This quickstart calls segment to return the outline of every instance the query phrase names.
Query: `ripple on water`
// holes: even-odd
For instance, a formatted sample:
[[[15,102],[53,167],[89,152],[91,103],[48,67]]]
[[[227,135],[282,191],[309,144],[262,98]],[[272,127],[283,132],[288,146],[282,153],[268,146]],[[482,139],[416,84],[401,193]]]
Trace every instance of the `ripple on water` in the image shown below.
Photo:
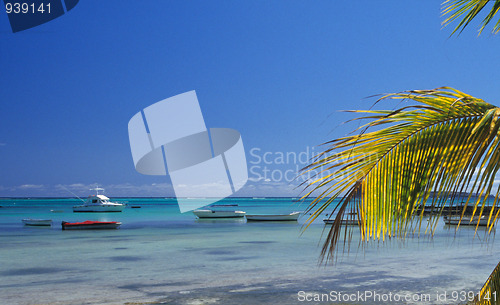
[[[204,252],[205,254],[212,255],[233,255],[238,253],[236,251],[228,250],[219,249],[215,249],[213,250],[209,250]]]
[[[259,256],[232,256],[230,257],[225,257],[217,259],[219,261],[233,261],[246,260],[257,259],[261,257]]]
[[[253,244],[265,244],[278,243],[275,241],[241,241],[238,243]]]
[[[125,256],[114,256],[107,258],[110,260],[116,262],[128,262],[145,260],[147,258],[140,256],[129,256],[123,255]]]
[[[70,270],[70,269],[59,268],[55,267],[33,267],[31,268],[21,268],[9,269],[0,273],[0,275],[5,276],[24,276],[28,275],[49,274],[53,274],[62,272]]]

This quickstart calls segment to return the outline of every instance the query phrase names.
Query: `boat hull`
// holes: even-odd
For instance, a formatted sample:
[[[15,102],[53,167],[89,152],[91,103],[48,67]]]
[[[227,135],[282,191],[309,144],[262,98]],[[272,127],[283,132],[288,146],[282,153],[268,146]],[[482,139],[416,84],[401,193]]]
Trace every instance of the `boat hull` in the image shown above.
[[[225,211],[205,210],[194,210],[193,213],[195,215],[199,218],[240,218],[244,217],[246,213],[243,211]]]
[[[121,224],[121,222],[107,222],[89,221],[74,223],[64,222],[64,220],[61,224],[62,228],[62,230],[85,230],[106,229],[117,229]]]
[[[297,221],[300,215],[300,212],[293,212],[295,213],[285,214],[277,214],[271,215],[273,214],[264,215],[254,214],[250,215],[246,215],[247,220],[250,221]]]
[[[52,222],[52,220],[36,219],[23,219],[22,222],[27,226],[51,226]]]
[[[125,209],[125,205],[119,205],[108,206],[100,205],[90,206],[87,205],[83,206],[74,206],[73,208],[73,212],[92,212],[96,213],[103,212],[121,212]]]
[[[484,217],[478,218],[480,217],[474,217],[471,222],[470,217],[464,216],[460,222],[460,217],[450,217],[444,216],[444,221],[446,225],[457,225],[460,223],[461,226],[478,226],[476,225],[483,226],[487,226],[488,221],[488,217]],[[492,225],[494,225],[493,222]]]

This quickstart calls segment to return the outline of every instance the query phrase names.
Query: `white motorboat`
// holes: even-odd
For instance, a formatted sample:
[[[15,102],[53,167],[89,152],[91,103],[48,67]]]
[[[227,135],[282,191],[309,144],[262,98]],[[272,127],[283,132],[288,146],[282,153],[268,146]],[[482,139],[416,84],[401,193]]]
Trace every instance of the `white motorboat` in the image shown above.
[[[248,221],[297,221],[299,216],[300,216],[300,212],[291,212],[293,213],[285,214],[247,214],[246,217]]]
[[[458,225],[460,222],[460,225],[471,226],[487,226],[488,221],[488,217],[484,216],[478,217],[480,216],[474,216],[471,221],[471,216],[465,216],[460,220],[461,216],[444,216],[443,218],[446,225]],[[491,223],[492,226],[495,223]]]
[[[246,213],[246,212],[243,211],[227,210],[205,209],[201,209],[197,210],[194,210],[193,213],[195,215],[199,218],[231,218],[244,217]]]
[[[110,202],[109,198],[99,193],[99,191],[105,191],[101,188],[91,189],[96,191],[96,195],[92,195],[87,198],[83,205],[73,206],[73,212],[121,212],[125,209],[125,205],[120,203]]]
[[[22,221],[25,225],[30,226],[51,226],[52,222],[52,220],[48,219],[33,219],[29,218],[27,219],[23,219]]]

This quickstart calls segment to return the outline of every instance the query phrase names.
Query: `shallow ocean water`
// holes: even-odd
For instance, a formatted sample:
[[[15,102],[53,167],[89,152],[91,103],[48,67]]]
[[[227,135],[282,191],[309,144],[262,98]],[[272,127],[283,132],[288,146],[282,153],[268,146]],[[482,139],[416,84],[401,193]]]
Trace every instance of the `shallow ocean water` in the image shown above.
[[[466,293],[476,293],[500,259],[498,242],[494,242],[494,233],[486,243],[481,230],[474,239],[474,228],[461,227],[458,232],[439,222],[434,238],[420,237],[401,241],[372,242],[362,249],[358,248],[359,235],[355,231],[350,253],[339,257],[336,265],[317,265],[321,247],[320,237],[324,227],[321,220],[302,232],[303,217],[297,222],[247,222],[243,219],[223,220],[197,220],[192,213],[181,214],[172,199],[117,199],[130,205],[141,205],[140,209],[127,208],[121,213],[72,213],[71,207],[80,203],[72,199],[0,199],[0,300],[0,304],[124,304],[128,303],[189,304],[383,304],[391,303],[400,304],[457,304]],[[288,198],[273,199],[231,198],[224,203],[239,203],[238,209],[258,213],[287,212],[304,209]],[[119,230],[62,231],[60,225],[61,221],[103,220],[123,221]],[[22,226],[21,219],[30,218],[51,218],[54,222],[51,228]],[[366,298],[370,293],[379,297]]]

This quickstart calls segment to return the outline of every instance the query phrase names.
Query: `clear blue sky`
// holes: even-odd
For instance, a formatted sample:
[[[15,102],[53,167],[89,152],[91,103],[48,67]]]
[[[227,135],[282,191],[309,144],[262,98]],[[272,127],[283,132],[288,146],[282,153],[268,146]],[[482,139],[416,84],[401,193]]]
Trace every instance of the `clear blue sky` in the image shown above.
[[[80,195],[87,194],[89,184],[98,183],[106,188],[108,196],[172,196],[167,177],[143,176],[135,171],[128,142],[127,125],[130,118],[140,110],[162,99],[195,89],[208,127],[225,127],[237,129],[242,135],[250,166],[259,165],[250,174],[251,180],[238,196],[296,196],[299,192],[283,180],[259,179],[254,173],[264,169],[285,171],[305,164],[274,164],[254,164],[266,152],[301,153],[329,139],[342,136],[355,126],[338,124],[352,117],[338,110],[369,108],[374,101],[364,97],[375,94],[413,89],[428,89],[445,85],[454,87],[494,104],[500,104],[500,88],[497,83],[500,66],[500,36],[493,36],[486,32],[478,39],[476,22],[460,36],[449,38],[452,28],[441,29],[440,1],[359,0],[351,1],[155,1],[81,1],[74,9],[63,16],[38,27],[12,34],[5,11],[0,12],[0,129],[0,196],[71,196],[61,185]]]

